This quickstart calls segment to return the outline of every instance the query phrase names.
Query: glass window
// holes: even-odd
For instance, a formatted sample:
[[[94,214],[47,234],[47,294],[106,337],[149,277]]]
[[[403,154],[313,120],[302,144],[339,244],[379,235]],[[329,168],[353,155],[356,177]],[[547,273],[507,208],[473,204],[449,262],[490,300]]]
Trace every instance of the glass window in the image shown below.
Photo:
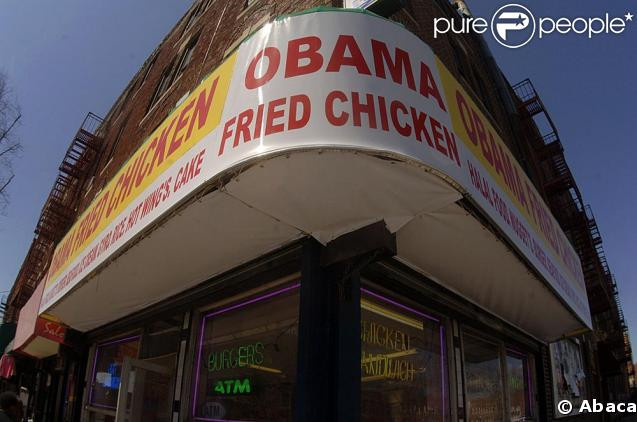
[[[173,78],[173,81],[177,79],[184,71],[185,69],[190,63],[192,59],[193,53],[199,37],[199,34],[190,40],[182,52],[177,62],[177,66],[175,74]]]
[[[111,160],[115,153],[122,137],[125,128],[127,124],[128,119],[128,115],[120,124],[116,137],[110,149],[107,157],[106,162],[107,163]]]
[[[530,371],[527,356],[512,350],[508,350],[506,358],[507,370],[507,384],[510,404],[509,415],[511,421],[522,421],[527,420],[532,416],[531,407],[532,400],[530,396]]]
[[[444,355],[444,329],[439,320],[431,317],[367,290],[363,289],[361,303],[361,420],[366,422],[377,421],[444,421],[446,417],[446,387]]]
[[[137,86],[138,90],[144,83],[147,79],[150,73],[150,72],[154,65],[157,57],[156,53],[148,62],[144,71],[143,76],[140,80]]]
[[[298,315],[299,300],[298,285],[293,285],[210,313],[203,318],[195,374],[193,414],[195,420],[292,421],[297,359]]]
[[[183,322],[183,315],[179,314],[174,316],[158,320],[146,325],[145,332],[142,341],[142,347],[140,353],[140,358],[146,360],[171,355],[175,356],[178,351],[181,338],[181,329]],[[174,369],[172,366],[168,369]]]
[[[463,346],[466,400],[466,410],[469,422],[487,422],[503,420],[503,394],[501,370],[500,350],[499,346],[465,333],[463,337]]]
[[[122,365],[125,357],[137,358],[139,349],[139,336],[135,336],[101,344],[97,346],[92,374],[92,381],[89,402],[92,406],[115,409],[117,405],[119,387],[121,380],[121,375]]]
[[[148,107],[149,111],[153,106],[162,96],[168,89],[170,87],[174,73],[174,62],[168,66],[164,69]]]

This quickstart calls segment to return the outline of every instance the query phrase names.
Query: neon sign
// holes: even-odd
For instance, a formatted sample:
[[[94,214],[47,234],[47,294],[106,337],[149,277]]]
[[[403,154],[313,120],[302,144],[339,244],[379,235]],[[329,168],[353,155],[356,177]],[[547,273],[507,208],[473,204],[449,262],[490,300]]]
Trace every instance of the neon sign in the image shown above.
[[[236,379],[220,380],[215,382],[214,392],[220,395],[237,395],[248,394],[252,391],[250,379],[246,378],[242,380],[240,379]]]
[[[218,351],[211,352],[208,357],[208,368],[209,372],[213,372],[240,367],[240,368],[263,364],[264,358],[263,353],[264,345],[260,342],[255,343]]]

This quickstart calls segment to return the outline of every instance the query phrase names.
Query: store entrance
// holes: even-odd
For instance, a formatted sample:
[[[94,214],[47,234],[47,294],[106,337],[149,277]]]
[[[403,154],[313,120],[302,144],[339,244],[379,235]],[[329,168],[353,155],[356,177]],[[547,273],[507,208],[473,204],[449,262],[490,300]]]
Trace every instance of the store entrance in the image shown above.
[[[152,422],[169,422],[171,418],[172,391],[173,383],[172,377],[175,355],[170,355],[165,357],[146,360],[142,360],[126,357],[123,362],[120,386],[118,396],[115,422],[135,422],[139,421]]]

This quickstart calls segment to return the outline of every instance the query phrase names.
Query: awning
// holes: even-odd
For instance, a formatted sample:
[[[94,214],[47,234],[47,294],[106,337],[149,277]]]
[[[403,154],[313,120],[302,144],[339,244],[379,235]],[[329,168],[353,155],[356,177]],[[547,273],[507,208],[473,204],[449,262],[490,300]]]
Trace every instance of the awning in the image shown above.
[[[40,309],[79,330],[89,330],[139,310],[299,238],[309,235],[324,243],[350,231],[381,220],[397,235],[399,259],[479,306],[540,339],[551,340],[591,324],[582,270],[577,254],[531,182],[481,108],[420,39],[397,24],[368,14],[343,11],[324,11],[288,17],[266,25],[247,40],[196,88],[144,142],[82,215],[55,249]],[[458,204],[460,200],[470,203],[473,215]]]
[[[37,358],[44,358],[57,354],[60,344],[64,342],[66,334],[66,327],[48,315],[39,315],[39,309],[44,287],[44,283],[40,283],[31,297],[20,311],[16,333],[14,341],[13,350]]]

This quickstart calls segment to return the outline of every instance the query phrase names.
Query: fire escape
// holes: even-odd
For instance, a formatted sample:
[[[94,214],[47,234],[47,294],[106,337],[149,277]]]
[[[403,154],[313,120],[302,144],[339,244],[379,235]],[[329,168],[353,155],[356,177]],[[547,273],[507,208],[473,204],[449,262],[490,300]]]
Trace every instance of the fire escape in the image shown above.
[[[70,144],[59,168],[59,172],[51,191],[44,205],[35,229],[35,235],[31,245],[7,300],[7,306],[4,318],[5,322],[17,322],[19,311],[29,299],[39,282],[45,274],[47,269],[55,246],[69,229],[76,216],[77,204],[84,182],[95,164],[100,151],[100,144],[96,132],[102,122],[101,118],[90,112],[86,117]]]
[[[519,111],[524,123],[530,126],[537,134],[530,142],[539,166],[548,205],[577,252],[581,261],[594,328],[595,340],[600,350],[607,351],[618,364],[628,368],[627,375],[632,375],[632,366],[626,364],[632,361],[632,351],[614,277],[611,273],[605,255],[599,229],[589,205],[584,206],[581,194],[564,156],[564,151],[556,127],[530,80],[526,79],[512,87],[519,100]]]

